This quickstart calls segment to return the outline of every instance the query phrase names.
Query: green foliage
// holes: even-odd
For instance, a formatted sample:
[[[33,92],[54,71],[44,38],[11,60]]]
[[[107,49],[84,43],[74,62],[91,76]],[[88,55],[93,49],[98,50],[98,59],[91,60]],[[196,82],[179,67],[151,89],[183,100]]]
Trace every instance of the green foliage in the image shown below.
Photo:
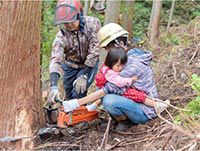
[[[96,12],[89,10],[88,12],[88,16],[91,16],[95,17],[99,19],[101,23],[102,26],[104,23],[105,16],[104,15],[100,14],[97,12]]]
[[[42,40],[41,48],[42,62],[42,77],[44,80],[48,79],[48,72],[49,60],[51,51],[52,43],[55,37],[57,30],[54,25],[54,11],[56,4],[56,0],[52,1],[43,1],[42,6],[42,28],[41,32]]]
[[[200,94],[200,77],[198,75],[194,74],[193,73],[191,81],[191,85],[192,89],[196,91],[198,94],[199,96]],[[200,101],[199,100],[199,102],[200,102]]]
[[[172,33],[167,33],[169,34],[162,34],[160,38],[160,42],[162,46],[173,45],[171,46],[175,45],[179,45],[181,40],[176,34],[177,33],[170,34]]]
[[[176,1],[174,15],[176,16],[176,20],[180,22],[181,23],[188,23],[188,21],[190,21],[196,17],[196,16],[200,16],[200,2],[199,0],[195,0],[193,1]]]
[[[169,39],[170,43],[172,43],[174,45],[179,45],[179,39],[176,35],[172,35]]]
[[[176,1],[175,4],[173,17],[172,22],[172,26],[177,26],[184,23],[185,24],[186,24],[197,16],[200,16],[200,1],[196,0],[192,1]],[[147,0],[142,1],[140,0],[136,0],[135,4],[135,8],[133,28],[133,32],[136,37],[144,37],[144,33],[147,31],[149,23],[151,12],[153,1]],[[170,10],[172,1],[170,0],[163,0],[161,14],[161,20],[160,25],[166,27],[168,22]],[[172,36],[172,43],[177,44],[178,44],[178,41],[176,37],[175,40]]]
[[[198,75],[194,74],[193,73],[191,80],[191,86],[194,91],[198,93],[198,96],[190,101],[185,107],[185,109],[189,109],[191,111],[186,111],[181,114],[176,116],[175,119],[175,124],[184,124],[185,126],[188,125],[187,119],[190,117],[191,118],[200,122],[199,115],[200,117],[200,90],[199,92],[200,88],[200,77]]]
[[[197,97],[187,104],[186,108],[191,110],[193,112],[187,112],[188,114],[195,115],[200,115],[200,96]]]
[[[187,104],[186,108],[191,110],[193,112],[188,112],[187,114],[193,115],[200,114],[200,76],[199,76],[195,74],[193,74],[191,80],[191,86],[194,91],[198,94],[198,96],[192,100],[192,101]]]
[[[135,8],[133,24],[133,29],[134,37],[143,37],[145,32],[147,31],[150,18],[151,10],[151,6],[153,2],[151,1],[136,1],[135,4]]]

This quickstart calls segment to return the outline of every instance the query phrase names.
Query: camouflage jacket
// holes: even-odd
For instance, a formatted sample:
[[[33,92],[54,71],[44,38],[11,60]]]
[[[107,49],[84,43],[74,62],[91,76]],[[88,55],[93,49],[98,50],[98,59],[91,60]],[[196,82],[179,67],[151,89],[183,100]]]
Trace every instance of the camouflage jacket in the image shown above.
[[[79,31],[81,30],[75,31],[69,31],[65,29],[62,33],[61,29],[57,34],[52,46],[51,58],[49,67],[50,73],[55,72],[61,74],[62,74],[62,71],[61,64],[65,62],[66,63],[71,67],[74,68],[80,68],[85,66],[86,65],[90,67],[93,67],[99,59],[99,42],[97,37],[97,33],[99,30],[101,26],[100,21],[96,18],[88,16],[85,16],[84,19],[85,23],[83,32]]]

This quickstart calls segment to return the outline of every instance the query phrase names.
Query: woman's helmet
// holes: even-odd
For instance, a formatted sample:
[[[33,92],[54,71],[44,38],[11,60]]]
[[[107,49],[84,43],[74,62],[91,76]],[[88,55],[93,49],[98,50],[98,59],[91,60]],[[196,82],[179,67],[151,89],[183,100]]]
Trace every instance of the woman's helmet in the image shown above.
[[[110,23],[106,25],[101,28],[98,33],[98,38],[100,42],[100,47],[105,47],[112,41],[119,37],[128,37],[128,32],[125,30],[119,25],[115,23]]]
[[[73,22],[77,19],[78,15],[82,10],[82,5],[80,1],[78,0],[58,0],[58,1],[55,12],[55,17],[54,24],[57,25],[65,23],[69,23]]]

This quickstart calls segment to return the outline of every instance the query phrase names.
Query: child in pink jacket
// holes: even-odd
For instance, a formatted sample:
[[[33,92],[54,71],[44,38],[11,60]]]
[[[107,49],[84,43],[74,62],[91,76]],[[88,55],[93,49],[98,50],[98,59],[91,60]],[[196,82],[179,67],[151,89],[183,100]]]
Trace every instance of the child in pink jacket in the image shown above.
[[[127,61],[127,56],[126,52],[122,49],[118,48],[119,49],[115,48],[115,49],[110,50],[107,55],[103,66],[101,68],[99,73],[95,76],[96,82],[96,86],[100,88],[103,88],[106,82],[109,82],[115,85],[121,89],[125,89],[124,93],[122,93],[122,95],[136,102],[143,103],[148,106],[157,108],[155,109],[157,110],[155,111],[160,113],[165,110],[168,106],[168,105],[158,102],[156,102],[153,100],[147,97],[147,95],[144,91],[138,90],[137,89],[133,87],[135,81],[139,82],[140,79],[138,79],[137,75],[136,75],[131,78],[126,78],[121,76],[120,73],[120,72],[124,67]],[[168,99],[165,103],[169,103]]]

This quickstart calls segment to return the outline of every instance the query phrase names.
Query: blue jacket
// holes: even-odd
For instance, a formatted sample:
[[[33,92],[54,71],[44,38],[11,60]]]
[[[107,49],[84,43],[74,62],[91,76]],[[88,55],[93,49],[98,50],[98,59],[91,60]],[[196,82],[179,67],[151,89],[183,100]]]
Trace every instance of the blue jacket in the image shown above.
[[[127,62],[125,67],[120,73],[121,76],[124,77],[129,77],[137,76],[138,80],[135,81],[132,86],[141,91],[143,91],[149,96],[156,97],[157,99],[158,95],[157,90],[155,84],[155,82],[153,76],[153,72],[150,66],[150,65],[152,58],[152,53],[138,49],[134,48],[136,49],[133,49],[129,50],[128,55],[128,62]]]

